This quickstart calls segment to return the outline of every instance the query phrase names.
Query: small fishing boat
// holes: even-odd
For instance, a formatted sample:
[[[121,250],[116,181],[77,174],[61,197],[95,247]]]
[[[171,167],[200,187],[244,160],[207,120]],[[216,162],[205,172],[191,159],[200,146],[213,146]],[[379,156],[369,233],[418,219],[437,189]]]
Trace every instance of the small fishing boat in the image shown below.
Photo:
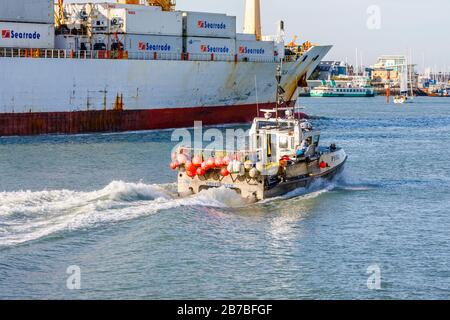
[[[299,188],[306,188],[318,179],[332,179],[343,170],[347,157],[345,151],[334,144],[325,147],[319,145],[321,133],[313,128],[311,122],[297,117],[294,108],[288,107],[279,96],[277,107],[273,109],[263,109],[264,117],[256,117],[249,132],[248,149],[236,151],[216,150],[197,150],[192,148],[180,147],[172,156],[171,168],[178,171],[178,194],[183,197],[193,195],[209,189],[223,187],[234,190],[244,198],[254,202],[283,195]],[[283,89],[279,87],[277,91],[281,93]]]

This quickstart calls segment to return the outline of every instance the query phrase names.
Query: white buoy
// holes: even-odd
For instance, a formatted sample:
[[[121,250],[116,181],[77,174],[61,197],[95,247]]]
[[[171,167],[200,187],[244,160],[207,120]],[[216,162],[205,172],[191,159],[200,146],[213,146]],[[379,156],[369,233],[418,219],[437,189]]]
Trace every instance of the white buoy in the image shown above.
[[[242,163],[239,161],[235,160],[233,163],[233,171],[231,172],[238,173],[240,172]]]
[[[234,160],[232,161],[228,164],[227,169],[229,173],[233,173],[234,164]]]

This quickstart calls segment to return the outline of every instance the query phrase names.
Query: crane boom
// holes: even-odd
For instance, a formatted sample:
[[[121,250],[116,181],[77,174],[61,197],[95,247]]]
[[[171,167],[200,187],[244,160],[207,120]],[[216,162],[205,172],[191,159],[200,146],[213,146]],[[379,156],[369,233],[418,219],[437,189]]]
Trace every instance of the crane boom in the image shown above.
[[[147,0],[148,5],[159,6],[161,7],[163,11],[173,11],[175,10],[176,2],[175,0]]]
[[[54,14],[55,16],[55,23],[57,27],[59,27],[65,24],[64,7],[64,0],[58,0],[57,5],[57,9],[56,9]]]

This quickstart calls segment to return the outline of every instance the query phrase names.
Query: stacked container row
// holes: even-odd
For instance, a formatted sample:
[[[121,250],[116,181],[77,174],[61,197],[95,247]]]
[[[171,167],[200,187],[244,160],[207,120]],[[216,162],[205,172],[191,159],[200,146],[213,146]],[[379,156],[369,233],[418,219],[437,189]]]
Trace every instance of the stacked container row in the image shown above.
[[[160,7],[150,6],[115,4],[102,3],[92,4],[71,4],[65,5],[65,9],[69,28],[80,29],[83,25],[92,35],[92,48],[95,50],[116,50],[120,42],[122,50],[133,52],[181,53],[183,44],[182,35],[183,35],[182,16],[181,12],[163,12]]]
[[[0,0],[0,47],[21,48],[54,48],[55,31],[54,28],[54,13],[53,0]]]

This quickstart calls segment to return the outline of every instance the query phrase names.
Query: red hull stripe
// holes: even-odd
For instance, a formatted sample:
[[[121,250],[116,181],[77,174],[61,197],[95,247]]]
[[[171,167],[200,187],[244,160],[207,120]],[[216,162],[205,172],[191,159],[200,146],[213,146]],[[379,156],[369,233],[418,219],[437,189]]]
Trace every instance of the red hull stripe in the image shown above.
[[[50,134],[73,134],[107,132],[120,132],[192,127],[195,121],[202,121],[204,125],[216,125],[251,122],[256,115],[257,111],[257,105],[241,105],[239,106],[205,107],[148,110],[98,111],[27,113],[0,113],[0,136],[16,136]],[[260,104],[258,108],[273,108],[275,104]]]

